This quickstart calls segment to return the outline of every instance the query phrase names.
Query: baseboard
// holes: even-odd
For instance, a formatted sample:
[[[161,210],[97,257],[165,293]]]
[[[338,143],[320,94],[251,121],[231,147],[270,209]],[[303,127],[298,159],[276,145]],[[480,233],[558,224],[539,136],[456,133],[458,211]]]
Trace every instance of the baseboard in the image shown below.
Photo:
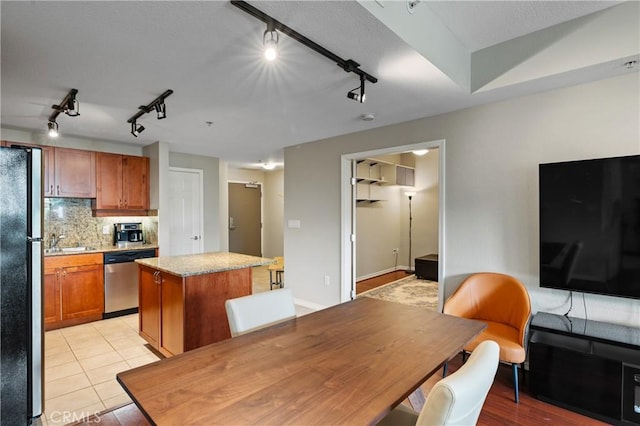
[[[385,274],[390,273],[396,271],[406,270],[409,268],[406,266],[400,265],[395,267],[394,267],[368,274],[358,277],[356,277],[356,282],[376,277]]]
[[[321,305],[316,303],[305,300],[304,299],[294,298],[294,304],[306,308],[310,309],[314,311],[322,310],[328,307],[328,306]]]

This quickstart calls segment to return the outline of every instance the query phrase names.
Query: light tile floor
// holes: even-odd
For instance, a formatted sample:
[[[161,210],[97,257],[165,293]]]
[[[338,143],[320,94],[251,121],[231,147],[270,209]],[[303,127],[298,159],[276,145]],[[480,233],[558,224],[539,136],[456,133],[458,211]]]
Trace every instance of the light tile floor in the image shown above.
[[[138,336],[138,315],[135,314],[46,332],[45,337],[45,410],[42,420],[43,425],[65,424],[112,407],[131,401],[115,378],[116,373],[159,360],[157,356],[144,346],[146,342]]]
[[[116,380],[116,374],[123,371],[159,360],[154,353],[145,347],[146,341],[138,336],[138,314],[126,316],[45,332],[45,411],[41,418],[41,423],[46,426],[67,424],[130,401],[130,399]],[[269,291],[269,274],[266,266],[253,269],[253,293]],[[296,306],[298,317],[312,311],[300,306]]]

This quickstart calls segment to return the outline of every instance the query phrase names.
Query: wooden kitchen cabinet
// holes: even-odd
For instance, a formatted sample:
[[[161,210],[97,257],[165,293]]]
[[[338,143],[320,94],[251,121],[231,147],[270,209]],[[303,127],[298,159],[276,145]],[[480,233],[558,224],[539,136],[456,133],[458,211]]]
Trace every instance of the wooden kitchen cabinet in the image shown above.
[[[149,161],[148,157],[142,157],[105,153],[96,153],[96,198],[92,206],[97,216],[116,213],[127,215],[146,215],[149,207]]]
[[[161,300],[161,278],[157,270],[146,267],[139,266],[139,325],[140,335],[152,345],[156,349],[160,347],[161,313],[160,314]]]
[[[58,147],[53,149],[54,181],[49,183],[49,189],[46,191],[53,197],[84,198],[94,198],[96,195],[96,180],[95,176],[96,166],[96,152]],[[45,170],[47,170],[47,162],[45,159]]]
[[[29,143],[5,141],[6,146],[24,146],[40,148],[43,154],[43,188],[45,197],[76,198],[92,198],[96,197],[95,162],[95,152],[68,148],[60,148]]]
[[[101,253],[54,256],[44,257],[44,306],[45,328],[47,330],[74,325],[101,319],[104,311],[104,302],[103,257]]]
[[[167,356],[178,354],[184,352],[184,315],[182,278],[144,266],[139,266],[140,270],[139,279],[139,312],[140,334],[155,348]]]
[[[248,295],[252,292],[252,271],[250,267],[234,270],[187,276],[182,277],[139,264],[139,315],[140,335],[153,347],[166,356],[172,356],[231,337],[224,304],[227,299]]]
[[[60,277],[61,271],[57,268],[47,268],[47,264],[45,260],[44,277],[44,318],[45,328],[48,330],[56,327],[53,327],[62,320],[62,315],[60,307]]]

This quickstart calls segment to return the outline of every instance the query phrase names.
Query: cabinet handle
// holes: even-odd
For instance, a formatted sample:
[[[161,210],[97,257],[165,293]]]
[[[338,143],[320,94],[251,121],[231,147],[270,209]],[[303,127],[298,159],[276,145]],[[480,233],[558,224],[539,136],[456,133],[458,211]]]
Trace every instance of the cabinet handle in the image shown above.
[[[49,193],[53,195],[54,193],[54,191],[53,184],[50,185],[50,189]]]
[[[55,186],[57,187],[57,195],[60,195],[60,185]]]

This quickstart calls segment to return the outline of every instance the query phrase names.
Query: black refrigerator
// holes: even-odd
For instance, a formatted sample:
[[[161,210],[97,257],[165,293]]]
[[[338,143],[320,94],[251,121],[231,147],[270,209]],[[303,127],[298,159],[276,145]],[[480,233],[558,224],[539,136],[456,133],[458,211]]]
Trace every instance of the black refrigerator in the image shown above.
[[[0,425],[28,425],[43,412],[43,343],[44,339],[43,322],[43,250],[42,246],[43,208],[42,178],[43,174],[42,151],[38,148],[16,148],[0,147],[0,389]]]

